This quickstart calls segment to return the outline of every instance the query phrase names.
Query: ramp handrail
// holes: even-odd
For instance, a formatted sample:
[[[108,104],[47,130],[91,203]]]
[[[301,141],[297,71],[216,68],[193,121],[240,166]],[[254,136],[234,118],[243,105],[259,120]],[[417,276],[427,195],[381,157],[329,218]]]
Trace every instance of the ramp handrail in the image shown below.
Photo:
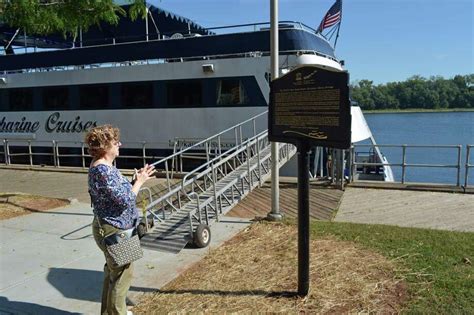
[[[244,151],[250,143],[254,142],[260,137],[266,138],[267,132],[266,130],[259,134],[228,150],[223,154],[228,156],[222,159],[222,155],[217,156],[208,162],[199,166],[186,174],[181,181],[181,185],[177,185],[172,188],[168,185],[168,192],[162,196],[154,200],[148,204],[147,209],[151,209],[164,200],[172,196],[180,191],[185,195],[188,195],[187,191],[184,188],[196,181],[193,179],[188,179],[191,175],[196,173],[199,170],[205,167],[207,169],[198,175],[199,178],[210,172],[210,167],[217,161],[221,160],[221,164],[236,156],[238,154]],[[186,151],[184,150],[174,154],[175,156],[182,152]],[[228,153],[233,153],[229,155]],[[216,165],[213,166],[217,167]]]
[[[240,128],[247,123],[252,121],[255,127],[255,120],[260,117],[268,113],[268,110],[267,110],[248,119],[240,123],[226,129],[218,133],[198,142],[195,144],[182,150],[171,155],[151,164],[151,165],[155,166],[163,163],[168,160],[172,159],[186,152],[199,147],[208,142],[209,142],[214,139],[219,139],[220,136],[232,130],[236,130],[236,128]],[[255,128],[254,126],[254,131],[256,132]],[[240,136],[242,136],[241,133]]]

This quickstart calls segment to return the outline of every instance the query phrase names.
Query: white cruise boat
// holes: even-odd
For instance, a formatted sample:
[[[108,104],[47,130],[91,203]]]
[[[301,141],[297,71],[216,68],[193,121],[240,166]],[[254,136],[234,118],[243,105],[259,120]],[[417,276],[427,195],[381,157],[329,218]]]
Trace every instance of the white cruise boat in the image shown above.
[[[0,58],[0,141],[20,145],[29,140],[37,150],[49,150],[52,140],[73,152],[79,152],[84,134],[91,127],[103,124],[113,124],[121,129],[125,152],[132,153],[145,148],[160,156],[168,154],[177,146],[191,144],[267,110],[270,88],[270,37],[269,22],[213,28],[205,28],[189,20],[147,3],[149,14],[146,21],[122,18],[117,26],[101,25],[83,33],[75,42],[58,36],[39,37],[25,35],[4,25],[0,25],[0,35],[13,45]],[[301,65],[312,65],[334,71],[343,71],[342,62],[338,60],[330,43],[313,29],[300,22],[287,21],[279,23],[279,65],[281,74]],[[259,130],[267,128],[266,120],[262,120]]]

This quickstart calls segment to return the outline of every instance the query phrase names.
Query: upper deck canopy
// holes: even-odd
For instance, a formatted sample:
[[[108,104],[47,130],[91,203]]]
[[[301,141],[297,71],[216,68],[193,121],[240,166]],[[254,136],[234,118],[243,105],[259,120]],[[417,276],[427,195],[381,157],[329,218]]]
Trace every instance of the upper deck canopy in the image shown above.
[[[114,41],[117,43],[124,42],[146,40],[146,21],[140,18],[134,21],[127,17],[120,17],[118,25],[112,25],[105,23],[90,28],[87,32],[83,32],[81,43],[79,36],[73,44],[73,38],[69,37],[64,38],[61,34],[54,34],[46,36],[42,36],[27,34],[25,43],[25,37],[22,31],[14,37],[12,44],[15,46],[27,47],[50,48],[67,48],[75,46],[86,46],[110,44]],[[180,33],[187,32],[194,34],[207,35],[211,33],[203,27],[190,20],[147,3],[149,11],[148,22],[148,29],[149,39],[158,39],[159,36],[165,35],[170,36],[175,33],[180,32]],[[5,40],[9,41],[13,37],[17,30],[1,22],[0,23],[0,40]],[[127,11],[130,5],[121,6]]]
[[[75,66],[144,60],[170,60],[200,58],[221,58],[227,56],[238,56],[251,53],[270,54],[270,48],[269,23],[250,24],[207,29],[185,18],[161,9],[152,5],[148,5],[150,13],[148,19],[148,38],[146,34],[146,21],[141,19],[133,21],[131,19],[122,17],[116,26],[105,24],[91,28],[73,43],[71,38],[64,39],[61,35],[53,35],[45,37],[25,37],[21,32],[14,38],[14,44],[20,46],[47,48],[59,48],[55,50],[24,53],[21,48],[17,54],[0,55],[0,71],[15,71],[27,69],[42,69],[54,67]],[[293,22],[280,22],[279,29],[279,44],[280,52],[287,53],[312,53],[335,59],[334,50],[332,46],[312,29],[301,23]],[[0,24],[0,37],[12,36],[16,30]],[[242,31],[241,27],[250,27],[251,31]],[[217,29],[225,32],[221,34],[214,34]],[[232,33],[233,28],[239,30]]]

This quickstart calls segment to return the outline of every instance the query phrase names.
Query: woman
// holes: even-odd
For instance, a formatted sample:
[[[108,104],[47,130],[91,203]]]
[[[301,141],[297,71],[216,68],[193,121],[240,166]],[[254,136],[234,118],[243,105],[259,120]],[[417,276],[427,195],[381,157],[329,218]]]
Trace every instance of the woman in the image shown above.
[[[154,174],[154,166],[146,166],[135,173],[133,186],[113,165],[115,158],[119,155],[120,141],[120,131],[109,124],[93,128],[89,131],[85,138],[89,153],[93,158],[90,166],[88,180],[89,191],[94,214],[94,218],[92,226],[94,238],[98,246],[104,253],[106,261],[104,268],[104,278],[102,295],[101,314],[131,314],[126,307],[126,296],[131,284],[133,265],[129,264],[121,267],[115,267],[108,256],[103,243],[104,238],[121,230],[129,229],[137,225],[139,215],[135,205],[137,195],[141,186]]]

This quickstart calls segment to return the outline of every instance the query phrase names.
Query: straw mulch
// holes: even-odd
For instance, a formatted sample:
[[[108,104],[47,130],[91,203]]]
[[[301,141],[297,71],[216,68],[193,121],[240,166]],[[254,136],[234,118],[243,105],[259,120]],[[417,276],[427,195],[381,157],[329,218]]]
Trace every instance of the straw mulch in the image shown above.
[[[38,212],[45,211],[68,205],[70,202],[67,200],[39,196],[16,193],[0,193],[0,220],[7,219],[23,215],[29,214],[33,212]]]
[[[257,312],[308,313],[396,313],[400,311],[403,303],[407,297],[406,285],[395,277],[394,264],[379,254],[359,248],[353,243],[327,239],[311,240],[310,278],[311,282],[309,295],[305,299],[294,295],[297,288],[297,231],[295,226],[276,223],[259,222],[255,223],[218,249],[212,251],[202,260],[158,292],[145,294],[133,311],[140,314],[147,313],[253,313]]]

